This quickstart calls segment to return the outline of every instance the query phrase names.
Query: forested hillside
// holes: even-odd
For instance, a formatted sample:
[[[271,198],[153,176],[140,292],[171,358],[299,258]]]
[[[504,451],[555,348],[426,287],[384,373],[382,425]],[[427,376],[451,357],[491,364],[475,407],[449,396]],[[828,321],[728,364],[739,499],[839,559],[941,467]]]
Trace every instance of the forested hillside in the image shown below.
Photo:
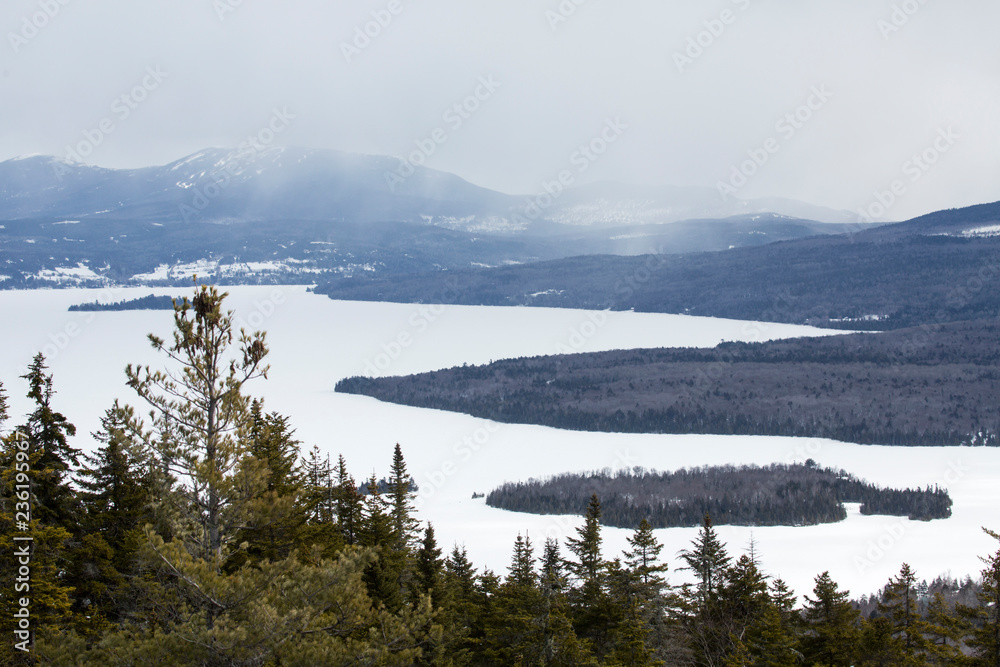
[[[996,445],[1000,424],[1000,325],[988,320],[873,334],[859,334],[755,343],[724,343],[713,349],[643,349],[505,360],[482,366],[467,366],[403,377],[349,378],[338,382],[337,391],[361,394],[400,404],[455,411],[503,422],[539,424],[578,430],[622,432],[744,434],[824,437],[865,444],[914,445]]]
[[[1000,291],[991,287],[1000,275],[1000,236],[976,235],[970,232],[1000,221],[1000,203],[932,214],[912,221],[845,235],[794,240],[757,247],[679,256],[651,255],[640,257],[589,256],[489,269],[422,273],[400,277],[366,276],[338,279],[316,289],[337,299],[481,305],[520,305],[674,313],[838,327],[860,330],[892,329],[1000,316]],[[445,290],[444,284],[461,286]]]

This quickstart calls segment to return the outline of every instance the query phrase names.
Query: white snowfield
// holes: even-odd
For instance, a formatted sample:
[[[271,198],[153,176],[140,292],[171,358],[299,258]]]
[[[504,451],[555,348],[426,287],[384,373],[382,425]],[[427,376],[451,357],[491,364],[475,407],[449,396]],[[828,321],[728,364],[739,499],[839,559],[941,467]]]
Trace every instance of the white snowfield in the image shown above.
[[[783,576],[799,595],[811,592],[814,576],[827,569],[838,583],[858,595],[877,591],[906,561],[925,579],[947,572],[957,576],[979,573],[978,557],[996,550],[996,543],[981,533],[981,525],[1000,530],[1000,451],[994,448],[899,448],[855,445],[826,440],[772,437],[581,433],[534,426],[498,424],[464,415],[385,404],[368,398],[333,393],[336,380],[353,375],[397,375],[520,356],[655,346],[712,346],[723,340],[755,340],[836,333],[797,326],[668,315],[527,308],[499,308],[339,302],[308,293],[305,287],[231,287],[228,302],[241,326],[268,331],[270,376],[249,386],[250,393],[265,397],[267,409],[289,415],[306,452],[315,444],[334,457],[343,452],[356,479],[387,474],[393,446],[399,442],[418,485],[419,518],[433,523],[445,552],[455,543],[465,544],[475,565],[505,574],[515,536],[526,532],[539,550],[546,536],[571,536],[580,517],[535,516],[492,509],[471,494],[488,492],[500,483],[575,471],[638,466],[666,470],[699,465],[816,461],[822,465],[845,469],[880,485],[907,486],[946,485],[955,503],[952,519],[915,523],[899,517],[862,517],[855,505],[844,522],[808,527],[718,528],[733,554],[742,553],[752,534],[764,569]],[[169,337],[173,320],[171,311],[69,313],[70,304],[187,292],[173,288],[130,288],[110,290],[1,291],[0,375],[11,401],[11,429],[29,408],[21,376],[34,353],[41,350],[48,358],[57,393],[53,405],[79,427],[74,445],[89,450],[101,415],[116,397],[146,411],[124,382],[124,367],[128,362],[164,365],[145,339],[147,332]],[[675,584],[689,578],[677,570],[677,552],[689,546],[696,528],[657,530]],[[604,533],[606,557],[618,556],[630,531],[607,528]]]

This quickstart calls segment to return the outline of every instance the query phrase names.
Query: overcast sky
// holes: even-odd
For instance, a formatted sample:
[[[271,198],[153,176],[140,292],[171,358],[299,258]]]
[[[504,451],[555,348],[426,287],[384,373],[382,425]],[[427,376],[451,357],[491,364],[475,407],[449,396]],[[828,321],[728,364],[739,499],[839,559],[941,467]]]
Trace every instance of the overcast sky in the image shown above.
[[[652,184],[731,186],[743,197],[782,196],[838,208],[866,210],[897,183],[884,219],[901,219],[931,211],[1000,199],[1000,56],[996,36],[1000,10],[997,0],[567,0],[107,0],[4,0],[0,9],[0,160],[33,152],[63,156],[83,141],[88,163],[121,168],[165,163],[208,146],[234,146],[268,126],[275,109],[294,116],[273,143],[407,157],[438,128],[438,143],[425,164],[507,193],[533,193],[572,163],[581,145],[599,150],[578,182],[605,180]],[[604,131],[609,121],[619,123],[620,133]]]

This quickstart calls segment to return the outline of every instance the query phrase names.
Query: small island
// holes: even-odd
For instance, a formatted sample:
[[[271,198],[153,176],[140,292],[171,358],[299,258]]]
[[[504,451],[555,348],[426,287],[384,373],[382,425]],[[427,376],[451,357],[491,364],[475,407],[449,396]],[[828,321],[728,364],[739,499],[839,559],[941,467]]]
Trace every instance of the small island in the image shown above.
[[[800,526],[841,521],[848,515],[843,503],[861,503],[861,514],[905,516],[912,520],[944,519],[951,515],[952,502],[946,489],[936,488],[898,490],[879,487],[843,471],[819,467],[811,459],[804,464],[700,467],[664,473],[637,468],[613,473],[609,471],[560,475],[546,479],[504,483],[486,496],[487,505],[500,509],[538,514],[581,514],[594,493],[601,499],[602,524],[634,530],[644,518],[655,528],[698,526],[707,513],[716,525],[767,526]]]
[[[112,303],[100,303],[96,301],[88,303],[71,305],[68,310],[72,312],[107,311],[156,310],[173,310],[174,297],[166,296],[158,296],[151,294],[144,297],[128,300],[124,300]]]

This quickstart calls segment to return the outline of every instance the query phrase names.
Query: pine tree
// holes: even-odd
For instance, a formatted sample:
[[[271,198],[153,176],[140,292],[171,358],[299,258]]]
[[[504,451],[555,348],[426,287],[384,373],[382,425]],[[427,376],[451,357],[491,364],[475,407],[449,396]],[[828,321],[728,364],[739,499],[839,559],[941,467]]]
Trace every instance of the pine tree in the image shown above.
[[[577,529],[577,536],[566,538],[567,549],[576,558],[567,560],[565,564],[573,585],[568,594],[570,614],[577,636],[591,644],[594,653],[599,659],[605,657],[612,648],[612,630],[620,620],[624,610],[615,607],[608,590],[608,564],[602,556],[601,515],[601,504],[595,493],[589,502],[583,525]]]
[[[926,609],[927,635],[930,645],[928,649],[928,659],[931,664],[940,665],[951,665],[962,659],[961,641],[963,636],[967,634],[968,626],[951,607],[941,591],[937,591],[932,596]]]
[[[334,500],[335,512],[338,526],[344,541],[348,545],[358,544],[360,526],[362,514],[362,498],[354,478],[348,473],[344,457],[340,455],[336,469],[336,485],[334,491]]]
[[[446,593],[444,577],[444,563],[441,557],[443,551],[438,547],[432,523],[428,522],[420,548],[415,555],[414,582],[417,596],[427,595],[431,597],[432,605],[436,610],[443,604]]]
[[[148,336],[153,347],[178,366],[177,370],[153,371],[148,367],[127,366],[128,385],[159,414],[168,417],[173,430],[168,433],[161,456],[181,479],[190,480],[177,489],[191,511],[189,518],[198,532],[185,532],[186,545],[195,556],[222,567],[234,544],[237,527],[247,524],[247,500],[257,501],[259,494],[245,492],[246,480],[234,481],[234,474],[245,453],[245,446],[236,439],[234,431],[248,419],[249,401],[243,392],[244,386],[253,379],[266,376],[268,368],[262,363],[268,352],[264,333],[240,331],[235,358],[226,363],[227,354],[236,337],[233,328],[233,313],[221,310],[227,293],[218,293],[217,288],[201,285],[190,302],[186,298],[175,306],[173,344],[168,346],[164,340],[152,334]],[[258,478],[253,485],[258,488],[267,482]]]
[[[854,609],[849,600],[849,592],[839,590],[837,583],[833,581],[828,572],[824,572],[815,578],[815,585],[813,591],[814,599],[806,596],[803,614],[808,632],[803,641],[803,652],[807,664],[825,667],[845,667],[851,663],[856,653],[856,648],[859,637],[858,621],[859,613]]]
[[[379,491],[377,479],[373,473],[368,483],[363,510],[363,523],[360,534],[360,544],[373,550],[376,555],[376,560],[365,568],[364,579],[373,600],[384,605],[391,612],[396,613],[402,608],[404,601],[402,588],[400,584],[400,573],[405,564],[408,553],[395,548],[397,541],[390,507],[383,496]]]
[[[76,434],[76,429],[65,416],[52,408],[52,398],[54,394],[52,376],[46,373],[45,357],[39,353],[34,357],[27,374],[21,377],[28,381],[29,390],[26,396],[34,401],[35,408],[19,431],[27,436],[30,451],[39,451],[40,455],[32,470],[33,517],[48,525],[63,527],[72,534],[77,532],[80,516],[74,493],[68,483],[70,468],[79,464],[79,451],[69,445],[68,438]]]
[[[973,652],[975,665],[985,667],[1000,667],[1000,548],[996,553],[988,557],[980,557],[986,566],[982,572],[981,590],[978,594],[979,606],[971,608],[967,607],[961,609],[962,615],[973,625],[972,630],[966,642]],[[984,532],[995,539],[1000,540],[1000,533],[983,528]]]
[[[400,445],[396,443],[394,450],[387,490],[390,504],[397,549],[407,549],[415,542],[419,524],[414,515],[412,484],[402,453]]]
[[[711,517],[706,514],[700,531],[690,550],[682,552],[680,556],[686,565],[685,569],[692,571],[698,582],[697,597],[700,608],[706,608],[714,598],[717,588],[724,578],[724,574],[729,564],[730,559],[723,544],[719,539],[712,525]]]
[[[136,592],[125,591],[126,584],[134,582],[140,567],[138,552],[144,537],[142,530],[144,524],[153,520],[151,498],[154,487],[155,467],[146,441],[148,437],[131,407],[121,405],[116,401],[101,419],[101,430],[92,434],[100,445],[93,454],[83,454],[84,464],[75,476],[84,512],[81,522],[83,536],[72,557],[73,561],[67,579],[75,588],[76,610],[89,616],[120,620],[134,611],[128,604]]]
[[[656,539],[653,533],[652,527],[647,520],[643,518],[634,534],[626,539],[633,550],[625,552],[625,564],[637,579],[638,585],[638,594],[643,605],[659,598],[666,584],[663,574],[668,570],[668,566],[659,562],[659,556],[663,547]]]
[[[915,574],[908,564],[903,563],[898,576],[891,579],[884,593],[884,600],[879,606],[880,613],[885,614],[892,624],[894,636],[900,639],[903,654],[906,664],[922,664],[922,656],[926,654],[929,644],[926,638],[928,626],[921,616],[918,607],[917,595],[915,588],[917,582]]]

